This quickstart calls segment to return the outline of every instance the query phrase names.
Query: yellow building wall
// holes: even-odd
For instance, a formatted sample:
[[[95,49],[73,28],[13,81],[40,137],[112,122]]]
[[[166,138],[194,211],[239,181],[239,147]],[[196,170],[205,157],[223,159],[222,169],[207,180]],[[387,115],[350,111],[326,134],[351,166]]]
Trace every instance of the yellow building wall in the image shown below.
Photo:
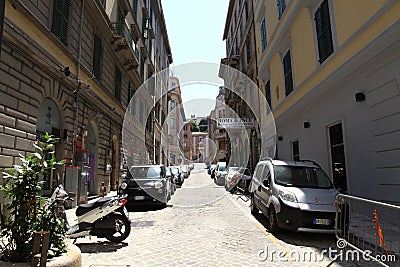
[[[285,93],[283,77],[283,70],[281,58],[279,54],[275,53],[272,57],[270,63],[270,81],[271,95],[272,107],[274,108],[285,99]]]
[[[292,65],[294,76],[294,88],[296,91],[296,85],[300,84],[314,71],[317,66],[316,52],[312,22],[312,20],[307,10],[303,8],[296,18],[290,30],[291,42],[292,52],[291,50],[292,60]]]
[[[346,1],[340,0],[342,1],[333,1],[338,45],[341,46],[345,42],[363,25],[381,8],[383,7],[387,0],[356,0]],[[400,15],[400,9],[399,12]]]
[[[274,109],[274,115],[276,119],[284,112],[298,101],[306,94],[315,87],[318,83],[326,78],[335,71],[349,59],[371,42],[389,27],[399,21],[400,0],[383,14],[368,28],[364,31],[347,46],[342,49],[340,53],[334,54],[332,59],[329,58],[330,62],[322,67],[321,70],[314,75],[309,77],[309,81],[300,88],[295,88],[292,96],[280,106],[276,109]],[[274,106],[274,107],[285,99],[284,94],[284,90],[280,93],[281,97]],[[282,74],[282,66],[278,69]],[[271,65],[271,73],[277,70],[273,70]],[[297,69],[292,70],[295,72],[300,71]],[[274,64],[274,69],[278,66]]]
[[[270,39],[271,41],[272,34],[274,33],[279,21],[278,18],[278,13],[277,8],[276,1],[265,1],[265,13],[267,33],[267,41],[268,43]]]

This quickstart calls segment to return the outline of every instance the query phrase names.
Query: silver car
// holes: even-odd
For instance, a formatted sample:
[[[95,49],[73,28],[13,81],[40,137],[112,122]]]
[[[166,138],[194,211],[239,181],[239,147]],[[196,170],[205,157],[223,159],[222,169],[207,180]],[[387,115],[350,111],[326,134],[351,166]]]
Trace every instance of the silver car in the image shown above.
[[[309,161],[285,161],[268,159],[259,162],[256,167],[250,187],[251,197],[251,211],[254,216],[260,211],[268,217],[270,230],[272,232],[276,232],[280,229],[284,229],[294,231],[317,232],[333,233],[335,222],[335,208],[334,204],[336,195],[339,193],[334,187],[331,181],[322,169],[317,163]]]

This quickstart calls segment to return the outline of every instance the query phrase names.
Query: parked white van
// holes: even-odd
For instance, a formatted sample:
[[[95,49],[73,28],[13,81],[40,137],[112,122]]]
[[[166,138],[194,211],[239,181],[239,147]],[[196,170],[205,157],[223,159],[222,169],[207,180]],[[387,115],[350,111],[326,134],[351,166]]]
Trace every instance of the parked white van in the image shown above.
[[[280,229],[295,231],[334,233],[335,215],[336,210],[334,205],[336,196],[339,192],[334,188],[333,184],[327,175],[317,163],[310,161],[291,161],[273,160],[269,158],[259,162],[256,166],[250,187],[251,197],[251,213],[254,215],[261,211],[269,220],[269,227],[271,232],[276,232]]]

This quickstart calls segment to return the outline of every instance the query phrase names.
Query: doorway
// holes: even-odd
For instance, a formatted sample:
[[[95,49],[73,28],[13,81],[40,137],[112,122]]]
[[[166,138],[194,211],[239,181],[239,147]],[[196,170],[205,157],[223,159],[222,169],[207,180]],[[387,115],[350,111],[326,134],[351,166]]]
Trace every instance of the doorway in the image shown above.
[[[342,122],[340,122],[328,127],[329,139],[330,146],[331,164],[331,171],[333,175],[333,181],[336,188],[342,193],[347,193],[347,178],[346,174],[345,151],[345,147],[344,143]]]

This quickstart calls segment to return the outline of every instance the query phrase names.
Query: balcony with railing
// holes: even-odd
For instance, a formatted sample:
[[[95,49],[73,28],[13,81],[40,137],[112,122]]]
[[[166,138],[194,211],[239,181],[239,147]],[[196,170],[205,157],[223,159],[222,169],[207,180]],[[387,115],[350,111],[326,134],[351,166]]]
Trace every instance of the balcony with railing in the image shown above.
[[[139,64],[139,52],[136,46],[136,44],[131,32],[128,27],[124,21],[119,21],[115,22],[111,22],[110,28],[114,36],[114,43],[116,46],[115,50],[118,51],[130,51],[132,56],[128,57],[124,64],[129,66],[128,69],[136,68]]]

